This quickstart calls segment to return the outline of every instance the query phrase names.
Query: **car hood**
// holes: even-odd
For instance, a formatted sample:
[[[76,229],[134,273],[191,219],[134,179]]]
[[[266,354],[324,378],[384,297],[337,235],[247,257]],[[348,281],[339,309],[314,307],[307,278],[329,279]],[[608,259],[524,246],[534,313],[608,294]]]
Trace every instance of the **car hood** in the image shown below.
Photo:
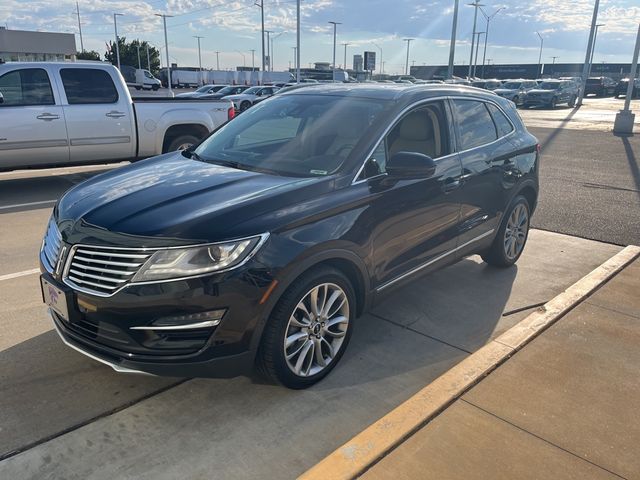
[[[178,98],[194,98],[199,97],[206,94],[199,93],[193,92],[190,92],[186,93],[181,93],[176,95],[175,97]]]
[[[237,230],[236,226],[256,216],[290,206],[293,191],[297,201],[302,201],[321,190],[330,188],[326,178],[298,178],[272,175],[231,168],[185,158],[177,151],[98,175],[74,187],[63,196],[56,207],[57,221],[64,240],[72,244],[81,243],[132,246],[162,246],[190,243],[203,243],[262,233]]]
[[[247,100],[251,100],[255,97],[254,95],[244,94],[237,94],[233,95],[229,95],[222,98],[225,100],[234,101]]]
[[[544,89],[532,89],[527,92],[529,94],[553,94],[558,93],[558,90]]]
[[[498,89],[494,89],[493,92],[499,95],[502,94],[514,94],[519,92],[519,90],[517,89],[512,89],[496,88]]]

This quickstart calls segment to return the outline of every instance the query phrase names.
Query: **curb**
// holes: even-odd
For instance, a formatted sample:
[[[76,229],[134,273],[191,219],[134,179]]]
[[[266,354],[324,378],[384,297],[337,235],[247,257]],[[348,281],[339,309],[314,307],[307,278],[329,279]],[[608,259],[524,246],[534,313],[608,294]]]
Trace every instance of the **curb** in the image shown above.
[[[356,478],[423,426],[443,411],[478,382],[546,329],[552,325],[640,255],[640,246],[628,246],[504,333],[475,352],[336,450],[300,476],[300,480],[344,480]]]

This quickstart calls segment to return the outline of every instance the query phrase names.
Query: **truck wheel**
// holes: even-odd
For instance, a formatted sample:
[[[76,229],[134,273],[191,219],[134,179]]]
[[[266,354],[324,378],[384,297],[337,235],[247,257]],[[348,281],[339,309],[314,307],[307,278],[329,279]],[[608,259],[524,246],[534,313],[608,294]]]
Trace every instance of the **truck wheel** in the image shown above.
[[[152,88],[153,91],[157,91],[159,88],[159,86],[157,85],[153,85]]]
[[[139,91],[140,89],[141,91],[141,87],[139,86],[135,86],[135,89]]]
[[[245,111],[251,107],[251,103],[248,101],[243,101],[240,106],[240,111],[243,112]]]
[[[175,151],[184,150],[199,142],[198,138],[192,135],[180,135],[171,141],[168,148],[167,147],[167,152],[171,152]]]
[[[524,249],[528,237],[530,220],[530,207],[528,202],[524,196],[517,196],[506,211],[499,229],[489,250],[481,254],[482,259],[487,263],[493,266],[505,268],[515,264]]]
[[[329,267],[321,267],[310,270],[297,279],[282,296],[271,314],[263,334],[256,361],[258,370],[269,379],[292,389],[300,389],[309,387],[325,377],[336,365],[345,351],[352,332],[356,309],[355,293],[349,279],[339,270]]]

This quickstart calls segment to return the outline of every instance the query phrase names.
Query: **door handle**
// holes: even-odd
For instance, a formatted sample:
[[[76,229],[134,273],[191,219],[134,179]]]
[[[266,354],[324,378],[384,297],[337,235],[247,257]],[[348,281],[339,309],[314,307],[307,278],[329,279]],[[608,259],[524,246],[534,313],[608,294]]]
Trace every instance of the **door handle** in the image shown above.
[[[47,121],[55,120],[60,118],[59,115],[48,113],[43,113],[35,117],[38,118],[36,119]]]
[[[443,192],[445,193],[449,193],[457,189],[462,185],[462,181],[458,178],[450,178],[444,181],[446,182],[441,187]]]
[[[115,111],[111,111],[105,114],[105,116],[112,118],[119,118],[125,116],[125,113],[123,112]]]

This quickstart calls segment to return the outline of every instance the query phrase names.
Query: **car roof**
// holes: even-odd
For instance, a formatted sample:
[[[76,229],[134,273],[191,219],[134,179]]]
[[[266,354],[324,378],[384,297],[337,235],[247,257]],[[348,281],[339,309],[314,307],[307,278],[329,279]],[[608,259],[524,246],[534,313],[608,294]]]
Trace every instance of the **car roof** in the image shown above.
[[[319,85],[312,89],[297,89],[290,92],[283,92],[284,95],[328,95],[363,98],[398,100],[404,98],[427,98],[451,95],[467,95],[480,96],[493,100],[497,98],[494,94],[485,90],[463,85],[446,84],[351,84],[325,84]]]

